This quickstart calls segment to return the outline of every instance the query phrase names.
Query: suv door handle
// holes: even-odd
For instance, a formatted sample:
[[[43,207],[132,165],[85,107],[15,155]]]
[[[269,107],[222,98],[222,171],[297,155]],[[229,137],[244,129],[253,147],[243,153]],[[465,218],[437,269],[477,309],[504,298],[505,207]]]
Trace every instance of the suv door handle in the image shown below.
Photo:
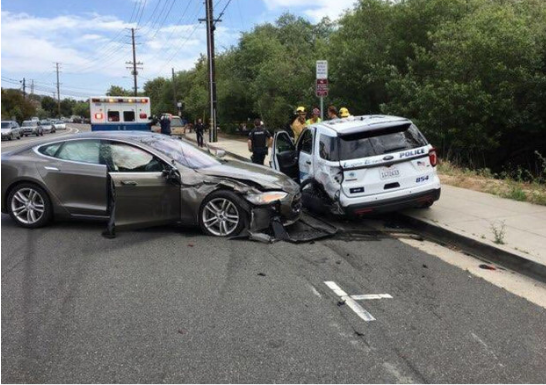
[[[306,161],[305,163],[309,165],[311,165],[311,161]]]
[[[123,185],[132,186],[136,186],[137,184],[137,182],[135,181],[121,181],[122,186]]]

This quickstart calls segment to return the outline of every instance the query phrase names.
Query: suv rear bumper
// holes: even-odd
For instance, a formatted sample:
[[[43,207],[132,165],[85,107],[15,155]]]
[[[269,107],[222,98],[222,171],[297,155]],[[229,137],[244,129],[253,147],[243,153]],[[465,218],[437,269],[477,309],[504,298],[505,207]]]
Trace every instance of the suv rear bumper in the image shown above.
[[[439,199],[441,191],[441,188],[428,190],[417,194],[383,200],[379,202],[374,202],[355,204],[344,207],[345,213],[348,215],[357,216],[378,213],[392,212],[407,208],[416,207],[430,203],[431,203]]]

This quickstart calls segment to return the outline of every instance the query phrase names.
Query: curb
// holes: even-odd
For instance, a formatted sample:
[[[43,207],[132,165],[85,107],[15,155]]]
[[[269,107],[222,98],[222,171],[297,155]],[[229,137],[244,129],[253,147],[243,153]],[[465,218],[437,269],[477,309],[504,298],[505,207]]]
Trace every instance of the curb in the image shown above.
[[[396,213],[395,216],[400,220],[430,239],[441,244],[448,244],[456,246],[464,252],[473,256],[479,259],[486,259],[499,265],[527,276],[533,279],[546,283],[546,266],[513,253],[495,247],[456,233],[439,226],[436,226],[425,221],[402,213]],[[207,146],[214,149],[221,149],[231,156],[241,161],[250,162],[250,159],[241,156],[225,150],[225,149],[211,145],[207,142]],[[188,140],[195,142],[197,140],[188,138],[184,135],[182,136]]]
[[[476,240],[435,225],[420,219],[401,213],[395,215],[403,222],[409,225],[425,236],[439,243],[454,245],[466,253],[478,258],[483,258],[536,280],[546,283],[546,266],[505,250],[480,242]]]

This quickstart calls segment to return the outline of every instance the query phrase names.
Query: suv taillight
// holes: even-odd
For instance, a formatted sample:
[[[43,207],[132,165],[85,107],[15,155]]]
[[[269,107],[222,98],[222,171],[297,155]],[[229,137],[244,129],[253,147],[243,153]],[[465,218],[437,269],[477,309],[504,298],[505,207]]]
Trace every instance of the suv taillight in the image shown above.
[[[431,166],[435,167],[437,164],[438,160],[437,156],[436,149],[432,148],[429,152],[429,159]]]

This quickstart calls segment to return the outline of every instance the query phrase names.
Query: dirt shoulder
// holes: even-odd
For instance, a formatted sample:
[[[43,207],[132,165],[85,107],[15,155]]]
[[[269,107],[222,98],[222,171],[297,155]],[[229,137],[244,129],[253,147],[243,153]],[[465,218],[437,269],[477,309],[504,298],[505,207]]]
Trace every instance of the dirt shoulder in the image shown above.
[[[540,205],[546,205],[546,185],[537,183],[531,183],[513,180],[514,179],[500,179],[493,176],[485,175],[480,175],[480,171],[474,171],[456,168],[448,164],[440,164],[438,171],[441,182],[445,184],[491,194],[499,196],[504,198],[527,202]]]

